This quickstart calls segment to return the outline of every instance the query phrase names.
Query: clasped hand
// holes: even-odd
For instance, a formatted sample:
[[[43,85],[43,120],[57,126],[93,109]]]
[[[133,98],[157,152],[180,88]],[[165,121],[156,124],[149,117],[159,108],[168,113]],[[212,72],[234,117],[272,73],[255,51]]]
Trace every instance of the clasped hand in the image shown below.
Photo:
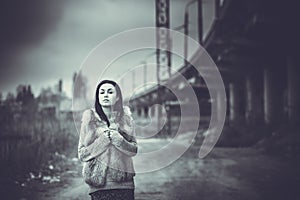
[[[111,130],[110,133],[110,137],[113,144],[117,142],[121,142],[119,141],[123,140],[123,136],[122,135],[121,136],[119,132],[115,130]]]
[[[116,123],[112,123],[109,127],[109,130],[106,132],[105,133],[108,138],[109,138],[112,143],[115,143],[121,141],[123,138],[122,134],[121,136],[120,133],[118,131],[118,127]]]

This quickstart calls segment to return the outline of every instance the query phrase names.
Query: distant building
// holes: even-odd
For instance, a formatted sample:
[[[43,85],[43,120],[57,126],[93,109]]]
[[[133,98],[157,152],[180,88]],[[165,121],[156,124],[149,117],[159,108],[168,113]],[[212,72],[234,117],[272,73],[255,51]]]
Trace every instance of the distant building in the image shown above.
[[[72,100],[68,97],[66,95],[62,90],[62,84],[63,84],[62,80],[59,80],[58,85],[56,85],[53,90],[51,87],[42,90],[40,94],[37,98],[38,104],[38,112],[43,116],[60,118],[61,119],[72,119]]]

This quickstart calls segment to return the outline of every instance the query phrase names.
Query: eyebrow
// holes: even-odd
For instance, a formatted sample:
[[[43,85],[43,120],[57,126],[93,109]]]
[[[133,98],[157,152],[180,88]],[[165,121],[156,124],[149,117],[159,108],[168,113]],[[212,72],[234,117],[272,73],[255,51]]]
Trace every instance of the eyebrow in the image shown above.
[[[110,89],[107,89],[107,91],[112,90],[112,88],[108,88]],[[106,91],[103,89],[101,89],[101,91]]]

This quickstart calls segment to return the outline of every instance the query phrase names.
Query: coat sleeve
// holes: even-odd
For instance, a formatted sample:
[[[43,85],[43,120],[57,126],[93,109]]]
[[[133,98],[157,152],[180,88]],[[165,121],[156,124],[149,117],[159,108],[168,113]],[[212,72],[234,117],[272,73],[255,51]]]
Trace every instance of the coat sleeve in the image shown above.
[[[129,108],[128,107],[124,109],[124,125],[122,129],[119,129],[119,132],[116,131],[116,134],[111,134],[115,136],[113,137],[112,138],[112,144],[119,150],[125,154],[129,156],[135,156],[137,153],[137,142],[134,136],[134,125]]]
[[[90,110],[86,110],[83,114],[80,132],[78,148],[78,157],[80,161],[85,162],[86,162],[96,157],[106,151],[109,145],[110,145],[110,141],[108,137],[106,137],[104,133],[105,129],[102,127],[97,126],[92,120],[92,112],[94,112]],[[90,134],[97,135],[96,139],[90,144],[88,145],[84,145],[85,143],[86,138],[88,134]]]
[[[125,154],[132,157],[133,155],[134,157],[137,153],[137,143],[135,138],[133,136],[131,140],[128,140],[123,136],[118,133],[116,133],[117,136],[112,138],[112,144],[119,150]]]

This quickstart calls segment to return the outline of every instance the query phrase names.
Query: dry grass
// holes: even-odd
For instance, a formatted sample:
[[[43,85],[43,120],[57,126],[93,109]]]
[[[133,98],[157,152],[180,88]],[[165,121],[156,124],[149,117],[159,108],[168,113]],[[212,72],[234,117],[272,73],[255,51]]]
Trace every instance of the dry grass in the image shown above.
[[[74,157],[76,156],[77,145],[78,137],[73,120],[65,120],[54,117],[36,115],[32,117],[22,116],[13,118],[13,126],[6,126],[2,122],[2,126],[5,126],[5,132],[1,132],[0,137],[0,150],[1,176],[9,178],[20,176],[33,171],[39,171],[42,167],[48,163],[52,155],[56,152]]]

